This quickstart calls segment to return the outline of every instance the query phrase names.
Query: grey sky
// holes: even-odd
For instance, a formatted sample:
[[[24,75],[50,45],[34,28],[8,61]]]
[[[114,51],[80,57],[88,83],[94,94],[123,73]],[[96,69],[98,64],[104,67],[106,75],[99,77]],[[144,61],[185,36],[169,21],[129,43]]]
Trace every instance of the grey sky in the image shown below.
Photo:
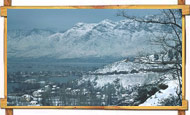
[[[100,22],[101,21],[105,19],[109,19],[115,21],[121,20],[125,18],[116,16],[116,15],[119,10],[117,9],[8,9],[8,30],[13,29],[32,29],[34,28],[47,29],[47,28],[56,30],[61,31],[63,31],[67,29],[72,27],[74,25],[79,22],[92,23]],[[140,10],[134,9],[132,10],[126,10],[129,15],[142,16],[155,14],[159,12],[159,10],[150,10],[152,9],[146,10]]]

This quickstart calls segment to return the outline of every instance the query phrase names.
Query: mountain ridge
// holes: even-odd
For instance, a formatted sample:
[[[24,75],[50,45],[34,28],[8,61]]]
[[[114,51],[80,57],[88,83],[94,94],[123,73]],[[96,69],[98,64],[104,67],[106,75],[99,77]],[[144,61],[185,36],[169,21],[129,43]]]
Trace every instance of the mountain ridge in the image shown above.
[[[84,23],[80,22],[76,24],[71,28],[63,32],[54,32],[50,30],[42,29],[34,29],[30,31],[24,30],[16,31],[10,30],[8,33],[8,57],[16,58],[19,57],[33,58],[46,57],[53,57],[56,59],[77,58],[94,57],[104,57],[108,56],[113,57],[126,57],[131,55],[135,55],[139,52],[144,51],[150,51],[157,48],[149,48],[152,46],[148,42],[149,38],[154,37],[149,30],[150,29],[159,27],[152,24],[148,25],[145,24],[143,28],[138,22],[133,22],[130,20],[123,20],[115,22],[108,19],[106,19],[98,23]]]

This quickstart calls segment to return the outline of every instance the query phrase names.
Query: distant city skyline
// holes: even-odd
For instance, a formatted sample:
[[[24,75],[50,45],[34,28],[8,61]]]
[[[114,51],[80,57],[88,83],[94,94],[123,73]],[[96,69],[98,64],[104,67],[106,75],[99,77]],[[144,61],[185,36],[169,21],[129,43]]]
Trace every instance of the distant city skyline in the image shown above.
[[[117,21],[125,19],[125,18],[117,16],[117,13],[122,9],[8,9],[8,30],[17,29],[31,29],[35,28],[44,29],[48,29],[62,31],[66,30],[70,28],[74,25],[79,22],[88,23],[97,23],[105,19],[109,19],[115,21]],[[130,15],[140,16],[151,15],[159,13],[160,11],[156,9],[127,9],[126,12]]]

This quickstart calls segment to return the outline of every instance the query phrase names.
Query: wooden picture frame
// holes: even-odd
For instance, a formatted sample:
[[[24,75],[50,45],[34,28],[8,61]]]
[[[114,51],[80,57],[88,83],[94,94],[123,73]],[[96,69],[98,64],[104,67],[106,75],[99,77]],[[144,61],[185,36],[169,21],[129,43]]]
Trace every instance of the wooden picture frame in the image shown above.
[[[4,0],[4,5],[1,9],[1,14],[4,18],[4,55],[5,53],[4,57],[5,79],[4,83],[5,83],[4,95],[5,94],[4,99],[1,99],[1,108],[7,109],[6,110],[6,115],[13,115],[13,109],[104,109],[123,110],[177,110],[179,115],[185,115],[185,110],[189,109],[188,108],[188,103],[186,99],[185,98],[185,65],[186,61],[185,56],[185,31],[185,15],[189,15],[190,13],[190,6],[185,4],[184,0],[178,0],[178,5],[129,5],[101,6],[11,6],[11,0]],[[182,72],[183,72],[182,77],[182,106],[144,106],[138,107],[140,106],[7,106],[7,52],[7,9],[182,9],[182,53],[183,51],[182,58],[182,67],[183,65]]]

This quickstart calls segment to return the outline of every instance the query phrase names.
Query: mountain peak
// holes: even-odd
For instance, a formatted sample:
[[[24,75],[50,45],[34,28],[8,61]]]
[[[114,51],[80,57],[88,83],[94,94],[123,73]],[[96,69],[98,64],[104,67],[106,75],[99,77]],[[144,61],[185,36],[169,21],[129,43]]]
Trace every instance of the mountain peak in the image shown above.
[[[104,19],[106,20],[103,20],[99,23],[101,24],[110,25],[114,25],[116,23],[114,22],[113,21],[109,19]]]
[[[86,24],[82,22],[78,22],[78,23],[73,26],[76,27],[80,27]]]
[[[113,23],[113,21],[109,19],[105,19],[100,22],[102,23]]]

